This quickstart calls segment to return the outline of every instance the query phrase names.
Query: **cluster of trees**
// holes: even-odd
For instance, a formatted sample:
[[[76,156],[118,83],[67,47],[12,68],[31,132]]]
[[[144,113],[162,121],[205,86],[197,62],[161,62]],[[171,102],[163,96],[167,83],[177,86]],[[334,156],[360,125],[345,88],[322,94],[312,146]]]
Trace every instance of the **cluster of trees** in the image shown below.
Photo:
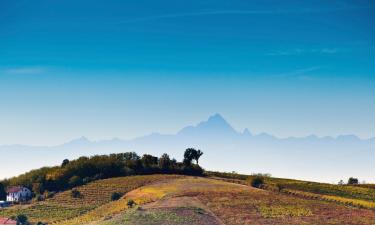
[[[350,177],[347,182],[348,185],[358,185],[359,183],[359,182],[358,178],[356,178]],[[344,185],[345,184],[343,180],[341,180],[337,183],[340,185]]]
[[[183,162],[178,162],[174,159],[171,159],[168,154],[163,154],[160,158],[147,154],[140,156],[133,152],[105,155],[97,155],[90,157],[81,157],[75,160],[70,161],[66,158],[60,166],[50,167],[45,167],[31,171],[16,177],[6,180],[0,181],[0,199],[5,199],[5,190],[7,186],[21,185],[31,189],[35,195],[42,195],[47,197],[56,192],[72,188],[95,180],[121,176],[139,175],[160,173],[169,174],[202,175],[204,170],[198,164],[199,159],[204,152],[191,148],[185,150]]]

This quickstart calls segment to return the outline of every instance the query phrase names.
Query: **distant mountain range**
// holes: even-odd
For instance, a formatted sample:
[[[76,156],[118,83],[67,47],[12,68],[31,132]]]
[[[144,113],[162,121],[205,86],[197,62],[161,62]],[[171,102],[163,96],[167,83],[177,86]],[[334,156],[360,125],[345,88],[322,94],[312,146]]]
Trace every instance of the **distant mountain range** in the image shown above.
[[[83,155],[88,156],[96,154],[104,154],[130,151],[134,151],[140,154],[148,153],[156,155],[167,153],[180,160],[186,147],[200,148],[204,153],[200,162],[203,167],[210,170],[229,171],[235,171],[245,173],[261,172],[270,173],[275,176],[330,182],[335,182],[353,176],[368,182],[375,182],[375,177],[373,171],[375,171],[375,138],[363,140],[353,135],[344,135],[336,137],[318,137],[313,135],[301,138],[294,137],[281,139],[265,133],[254,135],[247,128],[242,132],[237,131],[219,114],[215,114],[206,121],[200,123],[195,126],[188,126],[182,129],[174,135],[167,135],[156,133],[130,140],[116,139],[96,141],[91,141],[84,137],[79,138],[58,146],[46,147],[40,147],[20,145],[6,145],[0,146],[1,161],[0,166],[0,178],[9,177],[43,166],[59,165],[63,159],[68,158],[72,159]]]

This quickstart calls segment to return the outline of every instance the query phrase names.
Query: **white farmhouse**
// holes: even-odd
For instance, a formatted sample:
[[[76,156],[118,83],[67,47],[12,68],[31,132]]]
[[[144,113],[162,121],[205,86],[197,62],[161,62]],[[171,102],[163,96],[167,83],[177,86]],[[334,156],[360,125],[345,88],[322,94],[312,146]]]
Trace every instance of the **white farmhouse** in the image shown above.
[[[32,193],[28,188],[20,186],[16,186],[12,187],[9,187],[7,190],[7,201],[12,202],[18,202],[25,201],[30,199],[32,195]]]

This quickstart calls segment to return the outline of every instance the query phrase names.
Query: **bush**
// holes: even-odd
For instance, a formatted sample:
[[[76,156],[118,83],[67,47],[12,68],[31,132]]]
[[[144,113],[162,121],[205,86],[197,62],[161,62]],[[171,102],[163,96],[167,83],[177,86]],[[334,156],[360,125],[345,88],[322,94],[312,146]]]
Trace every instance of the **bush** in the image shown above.
[[[72,189],[71,192],[71,196],[74,198],[81,198],[82,196],[82,194],[80,193],[81,192],[76,189]]]
[[[130,199],[129,199],[127,203],[128,207],[131,208],[135,205],[135,204],[134,200]]]
[[[285,186],[281,184],[277,183],[279,184],[276,184],[277,189],[280,193],[284,188],[285,190]]]
[[[358,179],[356,178],[350,177],[348,180],[348,185],[355,185],[359,184]]]
[[[46,191],[44,193],[44,199],[50,198],[54,197],[55,193],[56,192],[52,192]]]
[[[42,201],[44,200],[44,196],[40,194],[36,194],[35,199],[35,201],[39,201],[37,202]]]
[[[258,188],[262,188],[264,184],[264,178],[261,176],[256,176],[254,177],[250,177],[250,185],[253,187]]]
[[[94,178],[88,177],[86,177],[82,179],[82,184],[86,184],[94,180],[92,179]]]
[[[113,201],[115,201],[121,198],[122,194],[118,193],[119,192],[114,192],[113,194],[112,192],[111,199]]]
[[[82,179],[78,176],[72,176],[69,180],[69,185],[72,187],[78,186],[82,184]]]
[[[27,216],[23,214],[20,214],[16,216],[16,218],[17,224],[24,225],[28,224],[28,220]]]

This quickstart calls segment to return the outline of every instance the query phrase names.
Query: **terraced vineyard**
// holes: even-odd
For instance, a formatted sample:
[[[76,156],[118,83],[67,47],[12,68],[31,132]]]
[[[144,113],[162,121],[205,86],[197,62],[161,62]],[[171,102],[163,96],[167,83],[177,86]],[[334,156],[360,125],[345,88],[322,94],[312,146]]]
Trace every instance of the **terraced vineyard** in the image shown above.
[[[314,193],[316,194],[331,195],[348,198],[360,199],[362,200],[375,201],[375,189],[361,186],[339,185],[335,185],[322,183],[301,181],[293,180],[282,179],[272,178],[266,178],[266,183],[270,185],[276,185],[278,184],[282,186],[287,189],[303,191]]]
[[[31,222],[36,222],[41,221],[50,223],[60,221],[79,216],[105,204],[111,201],[111,194],[115,192],[126,193],[141,186],[143,186],[154,182],[182,177],[177,175],[147,175],[143,176],[137,176],[113,178],[100,180],[78,187],[77,190],[81,193],[82,197],[78,198],[73,198],[71,195],[71,191],[67,191],[56,194],[54,197],[43,202],[38,202],[30,205],[18,206],[0,210],[0,216],[11,217],[20,214],[25,214]]]
[[[192,224],[201,225],[224,225],[277,224],[289,225],[312,224],[316,225],[327,224],[373,225],[375,220],[375,211],[364,209],[358,209],[316,199],[308,199],[250,187],[212,179],[187,177],[183,179],[172,180],[143,187],[130,193],[130,197],[137,200],[145,195],[149,195],[154,196],[155,202],[143,205],[139,208],[130,210],[126,209],[117,215],[113,215],[96,220],[95,224],[106,225],[163,225],[167,224],[180,225],[188,225]]]
[[[325,200],[352,206],[375,209],[375,189],[373,184],[361,185],[336,185],[324,183],[312,182],[289,179],[285,179],[269,177],[264,177],[266,189],[276,191],[281,187],[283,193],[295,195],[302,197]],[[249,184],[245,181],[253,176],[237,174],[227,173],[208,172],[209,176],[224,178],[228,181],[234,183]]]

